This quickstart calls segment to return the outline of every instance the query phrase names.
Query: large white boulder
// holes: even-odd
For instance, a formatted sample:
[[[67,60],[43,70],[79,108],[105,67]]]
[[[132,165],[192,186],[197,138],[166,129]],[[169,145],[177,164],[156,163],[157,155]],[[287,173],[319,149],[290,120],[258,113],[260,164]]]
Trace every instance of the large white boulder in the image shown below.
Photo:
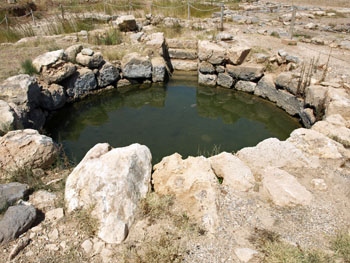
[[[316,157],[324,162],[327,162],[335,166],[334,167],[343,165],[348,158],[349,158],[349,154],[343,145],[329,138],[323,134],[315,130],[309,129],[301,128],[293,131],[287,141],[295,145],[299,149],[307,156]]]
[[[197,157],[189,157],[182,161],[182,156],[176,153],[170,156],[164,157],[162,161],[154,166],[154,172],[152,176],[152,180],[155,192],[162,195],[174,195],[176,200],[176,204],[181,211],[185,211],[189,215],[197,220],[210,232],[214,232],[218,222],[218,214],[216,202],[218,194],[218,181],[211,167],[210,161],[203,156]]]
[[[287,141],[281,141],[276,138],[270,138],[260,142],[256,147],[247,147],[237,152],[237,157],[240,159],[250,167],[254,174],[262,176],[261,175],[262,170],[268,167],[284,168],[291,169],[304,168],[302,169],[311,168],[315,168],[319,167],[319,161],[317,157],[311,157],[307,156],[298,148],[291,142]]]
[[[249,167],[245,164],[238,158],[232,154],[227,152],[223,152],[219,154],[209,158],[212,168],[217,177],[223,178],[223,185],[227,185],[231,189],[234,191],[248,191],[254,187],[255,181],[254,177]]]
[[[65,192],[65,200],[68,213],[78,209],[88,209],[92,207],[91,216],[97,219],[99,224],[98,235],[101,239],[108,243],[120,244],[126,237],[135,217],[135,213],[140,199],[144,198],[149,190],[152,167],[150,150],[145,146],[138,144],[133,144],[129,146],[121,148],[112,148],[108,143],[102,143],[94,146],[67,178]]]
[[[262,175],[262,185],[263,189],[267,194],[269,199],[275,204],[279,206],[309,205],[312,200],[312,194],[302,185],[298,181],[295,177],[287,172],[278,168],[270,167],[263,170]]]

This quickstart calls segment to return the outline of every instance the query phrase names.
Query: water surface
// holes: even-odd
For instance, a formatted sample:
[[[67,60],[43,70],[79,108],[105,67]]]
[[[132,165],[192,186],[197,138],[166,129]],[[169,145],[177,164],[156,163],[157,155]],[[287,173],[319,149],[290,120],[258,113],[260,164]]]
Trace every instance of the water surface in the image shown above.
[[[269,137],[274,137],[285,140],[293,130],[300,127],[298,120],[293,118],[273,104],[255,96],[248,94],[231,90],[217,88],[198,86],[196,77],[190,76],[176,76],[166,84],[153,84],[146,88],[136,88],[127,92],[121,93],[116,90],[107,91],[67,106],[56,113],[52,117],[47,123],[46,130],[53,139],[62,144],[68,156],[75,162],[79,162],[84,156],[96,143],[107,142],[114,147],[126,146],[136,142],[148,146],[152,153],[153,163],[159,162],[162,158],[175,152],[180,153],[183,157],[201,155],[209,155],[215,150],[232,152],[248,146],[252,146]]]

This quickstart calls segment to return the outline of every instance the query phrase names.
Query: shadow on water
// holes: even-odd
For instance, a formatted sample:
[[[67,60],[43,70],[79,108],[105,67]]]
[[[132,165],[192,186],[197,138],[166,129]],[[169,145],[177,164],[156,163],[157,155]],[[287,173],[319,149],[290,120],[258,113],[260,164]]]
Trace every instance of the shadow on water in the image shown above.
[[[164,157],[178,151],[183,157],[211,152],[213,148],[218,148],[222,151],[236,151],[244,147],[252,146],[269,137],[276,137],[282,140],[287,138],[292,130],[300,127],[298,120],[291,117],[273,104],[252,95],[231,90],[217,88],[198,86],[196,76],[174,76],[166,85],[153,84],[149,89],[136,89],[123,93],[113,90],[108,91],[69,105],[52,115],[46,126],[46,130],[53,139],[63,144],[67,154],[74,162],[79,162],[90,148],[101,142],[107,142],[114,147],[126,146],[136,142],[146,145],[151,149],[154,164],[158,162]]]

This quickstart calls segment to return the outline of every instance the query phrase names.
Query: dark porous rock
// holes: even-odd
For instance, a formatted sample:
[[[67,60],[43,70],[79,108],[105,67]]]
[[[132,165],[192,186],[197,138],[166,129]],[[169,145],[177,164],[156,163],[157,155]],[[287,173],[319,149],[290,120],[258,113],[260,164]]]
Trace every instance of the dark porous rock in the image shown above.
[[[66,101],[66,96],[65,91],[63,86],[57,84],[53,84],[48,86],[43,86],[42,88],[40,100],[40,106],[44,109],[51,111],[58,109],[64,106],[64,105]]]
[[[233,86],[234,82],[234,80],[229,74],[225,73],[219,73],[218,76],[217,81],[217,85],[219,85],[226,88],[231,88]]]
[[[256,65],[253,64],[249,65],[243,65],[239,66],[227,65],[226,67],[227,71],[233,78],[238,80],[253,81],[258,81],[264,74],[264,67],[260,65]]]
[[[200,63],[199,68],[199,72],[201,72],[203,74],[215,74],[216,71],[214,66],[211,63],[204,61]]]
[[[25,198],[28,193],[29,187],[27,184],[23,184],[16,182],[13,182],[5,184],[0,184],[0,212],[6,209],[10,206],[12,205],[19,200]]]
[[[97,75],[97,80],[99,88],[100,87],[105,87],[112,84],[117,82],[120,77],[120,73],[119,69],[110,63],[106,62],[99,71]]]
[[[136,53],[131,53],[124,56],[122,60],[122,66],[123,76],[124,78],[145,79],[150,78],[152,75],[152,64],[149,58],[144,56],[142,56],[138,53],[134,52]]]
[[[66,92],[68,96],[74,99],[77,99],[82,96],[97,88],[97,82],[96,77],[93,71],[89,69],[85,68],[82,68],[77,71],[69,80],[66,86],[67,88]]]
[[[32,225],[36,219],[37,215],[37,212],[35,207],[31,205],[23,204],[18,205],[9,207],[5,214],[0,222],[0,244],[5,244],[15,239],[21,235],[21,234],[26,232]]]

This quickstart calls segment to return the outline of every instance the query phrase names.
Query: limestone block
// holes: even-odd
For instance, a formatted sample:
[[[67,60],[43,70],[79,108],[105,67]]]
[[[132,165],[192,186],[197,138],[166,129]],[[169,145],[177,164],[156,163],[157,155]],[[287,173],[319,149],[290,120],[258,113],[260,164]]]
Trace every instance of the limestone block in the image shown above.
[[[270,167],[263,170],[262,175],[262,185],[263,189],[267,192],[269,199],[271,199],[274,204],[278,206],[287,206],[304,205],[308,205],[311,203],[313,196],[305,187],[301,185],[295,177],[287,172],[280,169]]]
[[[154,166],[154,171],[152,176],[152,180],[154,187],[156,193],[163,195],[174,195],[176,199],[175,204],[179,207],[180,211],[184,211],[190,216],[194,218],[210,232],[214,232],[218,222],[218,213],[216,203],[218,192],[218,182],[213,170],[212,172],[210,161],[203,156],[197,157],[189,157],[183,161],[181,155],[176,153],[170,156],[164,157],[162,161]]]
[[[213,156],[209,158],[210,163],[213,170],[217,177],[223,178],[223,185],[227,185],[231,189],[234,191],[243,191],[245,192],[250,190],[254,187],[255,181],[254,177],[249,167],[245,164],[238,158],[232,154],[227,152],[223,152],[218,155]]]
[[[138,144],[133,144],[129,146],[121,148],[113,148],[106,143],[96,145],[90,150],[67,178],[65,192],[65,200],[68,212],[78,209],[92,209],[91,216],[97,219],[99,227],[98,232],[99,238],[108,243],[119,244],[125,239],[134,220],[139,201],[145,197],[150,188],[150,182],[152,167],[150,150],[145,146]]]

